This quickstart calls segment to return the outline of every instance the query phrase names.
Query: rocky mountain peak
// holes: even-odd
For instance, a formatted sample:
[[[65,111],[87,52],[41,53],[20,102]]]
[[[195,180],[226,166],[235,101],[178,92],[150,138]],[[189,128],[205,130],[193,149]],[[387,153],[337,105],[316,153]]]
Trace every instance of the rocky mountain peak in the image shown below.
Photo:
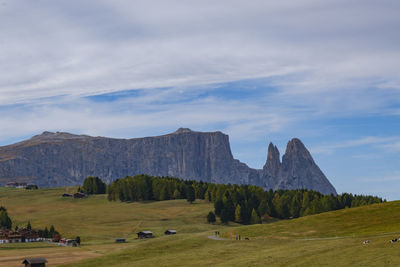
[[[288,142],[284,156],[287,160],[289,158],[300,159],[301,157],[304,161],[308,161],[311,164],[315,164],[313,159],[310,153],[303,143],[298,138],[294,138]]]
[[[282,165],[280,181],[278,185],[279,188],[285,187],[289,189],[302,188],[311,188],[325,194],[336,194],[336,191],[329,181],[314,161],[310,153],[301,141],[298,138],[294,138],[288,142],[285,153],[282,158]]]
[[[42,134],[34,136],[29,140],[36,141],[46,141],[57,140],[76,139],[85,139],[89,137],[90,136],[84,135],[78,135],[72,134],[65,132],[56,132],[44,131]]]
[[[294,138],[290,140],[287,145],[285,154],[291,154],[295,153],[302,152],[305,150],[307,150],[303,143],[302,143],[300,139],[296,138]]]
[[[280,176],[281,169],[280,154],[278,148],[271,142],[268,147],[267,161],[266,162],[263,168],[263,180],[265,184],[266,187],[272,187],[276,178]]]
[[[280,166],[280,154],[278,148],[271,142],[268,147],[267,161],[265,165],[264,164],[264,169],[268,168],[268,166],[272,167],[276,167]]]
[[[174,132],[175,134],[188,133],[192,133],[193,131],[191,129],[187,128],[180,128]]]

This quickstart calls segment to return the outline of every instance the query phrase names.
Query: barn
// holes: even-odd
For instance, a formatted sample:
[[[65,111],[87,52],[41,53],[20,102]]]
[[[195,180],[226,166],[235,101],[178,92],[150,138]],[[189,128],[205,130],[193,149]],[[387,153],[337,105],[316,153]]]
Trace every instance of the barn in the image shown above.
[[[45,267],[47,260],[44,258],[27,258],[21,263],[26,265],[24,266],[26,267]]]
[[[166,230],[165,233],[165,235],[173,235],[177,233],[176,230]]]
[[[137,233],[138,237],[138,239],[152,238],[153,237],[153,233],[150,231],[142,231]]]
[[[75,198],[87,198],[87,195],[79,192],[76,193],[72,196]]]

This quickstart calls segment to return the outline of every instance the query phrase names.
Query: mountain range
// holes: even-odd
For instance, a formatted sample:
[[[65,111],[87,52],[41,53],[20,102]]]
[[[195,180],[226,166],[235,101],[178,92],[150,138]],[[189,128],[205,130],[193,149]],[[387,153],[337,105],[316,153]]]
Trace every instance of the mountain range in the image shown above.
[[[108,183],[114,180],[128,175],[145,174],[156,176],[169,176],[207,182],[239,184],[249,184],[261,186],[266,189],[297,189],[301,188],[310,189],[326,194],[337,194],[335,189],[314,161],[311,155],[302,142],[296,138],[289,141],[281,162],[279,150],[271,142],[268,147],[267,161],[262,169],[253,169],[233,157],[230,147],[229,136],[220,132],[201,132],[193,131],[187,128],[180,128],[175,132],[161,136],[126,139],[120,139],[82,135],[78,135],[62,132],[44,132],[29,139],[15,144],[0,147],[0,183],[14,182],[22,182],[33,183],[43,187],[51,187],[81,184],[87,176],[98,176]]]

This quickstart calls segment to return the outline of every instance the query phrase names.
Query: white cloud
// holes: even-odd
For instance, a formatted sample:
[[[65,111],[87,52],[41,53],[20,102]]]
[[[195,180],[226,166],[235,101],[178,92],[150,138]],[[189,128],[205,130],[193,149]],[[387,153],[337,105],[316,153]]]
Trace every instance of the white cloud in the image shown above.
[[[389,151],[400,151],[400,142],[397,140],[400,140],[400,136],[388,136],[384,137],[374,136],[367,136],[356,139],[350,140],[337,143],[332,143],[328,145],[322,145],[310,148],[310,152],[317,154],[330,154],[340,149],[355,147],[362,146],[372,146],[377,149]],[[360,158],[362,156],[354,156]]]
[[[51,1],[5,1],[6,5],[0,8],[2,31],[0,38],[0,104],[10,104],[59,95],[82,96],[130,89],[164,87],[183,87],[261,77],[271,77],[279,91],[275,100],[290,104],[302,103],[324,113],[379,112],[400,93],[394,86],[398,83],[400,60],[398,29],[400,20],[396,11],[399,6],[398,1],[324,1],[304,0],[295,2],[249,1],[205,1],[197,2],[161,1],[69,1],[62,4]],[[385,88],[385,93],[372,88]]]
[[[400,141],[398,141],[396,142],[382,145],[382,148],[389,152],[400,152]]]

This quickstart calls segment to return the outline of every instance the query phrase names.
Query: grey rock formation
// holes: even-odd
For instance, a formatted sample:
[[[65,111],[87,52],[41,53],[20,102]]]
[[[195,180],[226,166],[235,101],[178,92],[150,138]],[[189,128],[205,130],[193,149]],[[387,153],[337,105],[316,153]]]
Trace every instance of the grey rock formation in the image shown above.
[[[295,138],[287,143],[286,151],[282,158],[282,163],[280,162],[278,149],[272,143],[269,145],[267,162],[264,167],[262,175],[262,180],[265,181],[265,187],[276,189],[300,189],[298,188],[312,189],[320,192],[324,194],[337,194],[335,189],[314,161],[311,155],[302,142],[299,139]]]
[[[232,157],[228,136],[220,132],[196,132],[186,128],[180,128],[176,132],[162,136],[127,139],[119,139],[100,137],[94,137],[58,132],[45,132],[28,140],[0,148],[0,183],[4,184],[10,181],[22,181],[34,183],[42,187],[50,187],[81,184],[85,177],[92,175],[100,177],[107,182],[129,175],[146,174],[157,176],[169,176],[210,182],[260,185],[266,188],[308,188],[320,191],[324,193],[335,193],[334,189],[326,178],[316,165],[303,145],[296,142],[287,149],[283,164],[280,163],[279,152],[276,147],[271,144],[268,150],[268,160],[263,170],[252,169]],[[325,189],[320,186],[331,185]]]
[[[276,146],[271,143],[270,143],[268,147],[268,152],[266,164],[264,165],[262,174],[263,176],[264,187],[269,188],[275,188],[276,182],[278,177],[281,177],[281,168],[280,155],[279,151]]]

